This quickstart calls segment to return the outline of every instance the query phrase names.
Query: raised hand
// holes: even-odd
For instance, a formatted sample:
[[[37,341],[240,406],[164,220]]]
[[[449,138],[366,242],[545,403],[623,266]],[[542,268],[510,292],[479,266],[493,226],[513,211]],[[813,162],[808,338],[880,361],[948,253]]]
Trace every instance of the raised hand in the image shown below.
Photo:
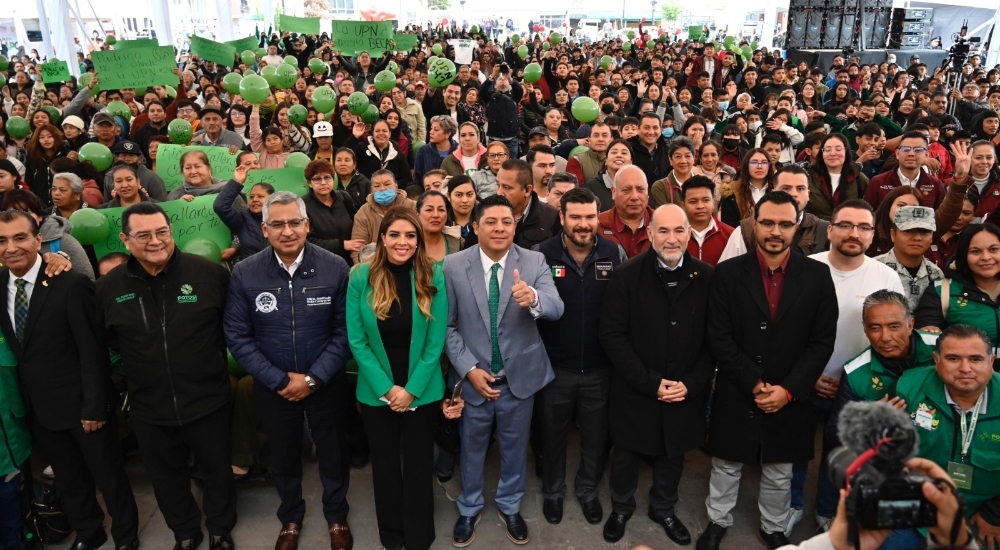
[[[514,280],[514,284],[512,287],[512,295],[516,302],[522,307],[530,307],[535,299],[535,292],[525,282],[520,279],[519,272],[516,268],[513,273]]]

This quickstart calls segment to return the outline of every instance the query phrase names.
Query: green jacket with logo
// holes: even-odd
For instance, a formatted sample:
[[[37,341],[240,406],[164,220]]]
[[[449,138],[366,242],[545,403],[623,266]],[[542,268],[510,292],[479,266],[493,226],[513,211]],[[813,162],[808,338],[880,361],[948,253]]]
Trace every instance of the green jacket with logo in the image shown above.
[[[934,326],[942,330],[955,324],[965,324],[979,328],[987,334],[993,343],[995,353],[1000,335],[1000,303],[993,301],[988,295],[977,288],[975,284],[967,283],[957,278],[951,278],[949,284],[949,303],[946,315],[941,306],[941,289],[944,281],[938,281],[927,287],[913,312],[917,327]],[[1000,360],[994,363],[994,370],[1000,365]]]
[[[947,471],[949,462],[962,462],[961,451],[961,432],[959,415],[947,401],[944,385],[934,366],[910,369],[897,382],[897,395],[906,401],[907,411],[913,420],[920,439],[918,456],[931,460]],[[960,489],[968,505],[967,514],[971,516],[987,503],[1000,497],[1000,374],[994,372],[987,386],[987,411],[978,417],[978,421],[965,463],[973,465],[972,489]],[[916,425],[917,411],[931,414],[931,428]]]
[[[0,332],[0,437],[3,441],[3,447],[0,451],[0,479],[14,471],[23,464],[31,453],[31,441],[27,423],[27,411],[20,393],[20,386],[17,370],[17,361],[4,336]]]

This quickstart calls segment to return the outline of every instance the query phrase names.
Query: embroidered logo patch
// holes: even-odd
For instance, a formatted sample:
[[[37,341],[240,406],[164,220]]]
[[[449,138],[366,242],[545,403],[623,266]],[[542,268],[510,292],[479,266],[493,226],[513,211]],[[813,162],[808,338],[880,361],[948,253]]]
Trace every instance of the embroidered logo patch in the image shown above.
[[[261,292],[255,299],[256,310],[263,313],[269,313],[277,310],[277,301],[275,295],[269,292]]]
[[[135,294],[133,293],[129,293],[117,297],[116,299],[116,303],[123,303],[123,302],[135,299]]]

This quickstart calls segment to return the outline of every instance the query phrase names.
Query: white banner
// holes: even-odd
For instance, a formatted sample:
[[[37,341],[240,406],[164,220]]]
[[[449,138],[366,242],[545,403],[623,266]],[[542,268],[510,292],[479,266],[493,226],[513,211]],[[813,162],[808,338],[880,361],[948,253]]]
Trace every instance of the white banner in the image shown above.
[[[471,64],[473,56],[473,49],[479,45],[476,41],[469,39],[452,39],[447,42],[455,48],[455,60],[456,64],[461,65]]]
[[[15,25],[15,20],[12,18],[0,18],[0,42],[7,43],[17,42],[17,35]]]

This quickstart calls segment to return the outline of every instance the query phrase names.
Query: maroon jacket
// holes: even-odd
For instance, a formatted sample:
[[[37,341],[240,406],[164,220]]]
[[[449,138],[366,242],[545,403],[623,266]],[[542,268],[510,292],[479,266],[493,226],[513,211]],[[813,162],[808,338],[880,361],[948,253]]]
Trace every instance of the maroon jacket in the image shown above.
[[[865,191],[864,199],[876,210],[887,195],[902,184],[899,177],[898,168],[878,174],[871,179]],[[922,205],[936,210],[944,200],[946,193],[946,186],[940,180],[921,170],[918,181],[914,187],[922,194]]]
[[[693,88],[697,87],[697,82],[698,74],[706,69],[704,63],[705,55],[686,59],[683,67],[691,66],[692,70],[688,76],[686,86]],[[711,74],[711,85],[713,89],[722,87],[721,80],[721,76],[722,62],[720,57],[714,57],[714,69]]]
[[[722,254],[734,229],[734,228],[720,221],[716,217],[716,227],[708,232],[701,247],[692,234],[688,246],[688,251],[691,256],[702,261],[714,267],[717,265]]]

